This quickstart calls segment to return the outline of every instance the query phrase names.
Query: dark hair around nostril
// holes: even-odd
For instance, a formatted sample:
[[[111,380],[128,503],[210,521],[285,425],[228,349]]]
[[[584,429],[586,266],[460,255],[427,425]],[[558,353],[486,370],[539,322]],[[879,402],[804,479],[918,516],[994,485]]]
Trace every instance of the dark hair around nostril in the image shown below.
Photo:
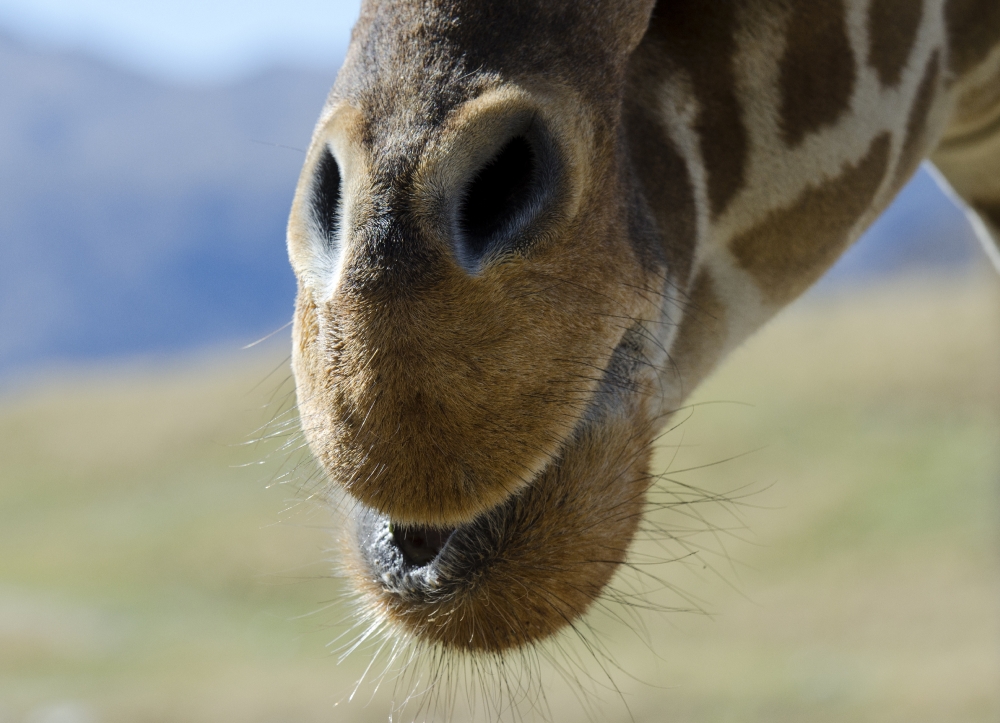
[[[420,567],[428,564],[436,558],[454,530],[420,526],[403,526],[390,524],[389,531],[396,545],[410,564]]]
[[[538,160],[531,142],[525,136],[516,136],[506,143],[497,154],[477,173],[468,186],[460,208],[458,221],[464,249],[472,258],[478,259],[484,254],[497,233],[505,229],[531,201],[536,184]]]

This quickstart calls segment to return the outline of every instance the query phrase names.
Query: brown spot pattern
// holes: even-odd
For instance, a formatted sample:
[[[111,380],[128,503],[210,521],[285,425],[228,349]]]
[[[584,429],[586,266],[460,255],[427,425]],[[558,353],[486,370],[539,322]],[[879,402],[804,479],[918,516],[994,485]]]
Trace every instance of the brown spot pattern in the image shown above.
[[[912,51],[923,14],[923,0],[872,0],[868,14],[869,50],[868,62],[875,69],[883,86],[895,86],[900,82],[903,70]]]
[[[890,147],[890,135],[884,132],[873,140],[866,154],[857,164],[847,167],[839,176],[820,185],[807,189],[792,207],[770,213],[765,220],[734,240],[730,249],[740,265],[754,276],[767,300],[775,304],[788,303],[816,281],[847,247],[851,229],[870,207],[887,171]]]
[[[807,135],[833,123],[848,109],[855,85],[857,72],[856,62],[847,34],[845,0],[813,0],[809,2],[794,2],[786,34],[786,49],[780,62],[781,124],[785,142],[791,146],[798,145]]]
[[[681,68],[690,76],[699,108],[695,129],[702,141],[701,151],[708,178],[708,193],[712,215],[720,214],[744,182],[748,148],[748,138],[735,88],[734,68],[736,23],[734,2],[715,3],[711,12],[706,12],[702,3],[660,0],[655,7],[644,43],[655,44],[676,66]]]
[[[940,52],[935,50],[927,64],[908,118],[906,135],[902,148],[896,172],[896,185],[900,186],[913,174],[923,157],[927,140],[926,127],[928,116],[934,101],[940,75]]]
[[[949,46],[949,68],[957,74],[963,74],[983,61],[989,53],[1000,41],[1000,2],[996,0],[948,0],[944,10]]]
[[[664,64],[662,54],[650,44],[644,42],[635,53],[631,62],[623,114],[626,141],[633,175],[649,214],[655,218],[663,258],[671,276],[684,280],[689,278],[696,241],[697,226],[694,190],[688,168],[664,126],[655,84],[648,82],[648,78],[663,70]]]

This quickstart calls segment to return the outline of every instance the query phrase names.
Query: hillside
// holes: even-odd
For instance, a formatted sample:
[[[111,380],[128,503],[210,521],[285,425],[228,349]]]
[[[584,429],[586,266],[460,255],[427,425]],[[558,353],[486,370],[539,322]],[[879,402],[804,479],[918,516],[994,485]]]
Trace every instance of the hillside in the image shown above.
[[[277,69],[229,87],[195,89],[169,86],[130,74],[83,55],[32,48],[0,34],[0,266],[0,373],[46,360],[75,359],[186,349],[225,339],[249,340],[286,322],[295,288],[284,250],[284,225],[305,147],[335,72],[319,73]]]

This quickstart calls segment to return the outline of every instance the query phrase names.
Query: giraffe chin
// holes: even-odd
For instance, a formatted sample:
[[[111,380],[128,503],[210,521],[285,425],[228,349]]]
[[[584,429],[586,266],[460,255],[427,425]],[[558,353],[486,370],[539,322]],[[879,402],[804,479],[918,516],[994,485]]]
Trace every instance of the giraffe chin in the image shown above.
[[[649,435],[637,434],[635,421],[617,415],[590,420],[576,431],[561,455],[522,491],[463,525],[444,529],[396,525],[386,516],[352,499],[348,507],[351,524],[343,540],[346,574],[361,596],[364,612],[400,635],[462,653],[499,653],[542,641],[580,618],[610,582],[638,529],[648,485]],[[619,454],[608,454],[609,442]]]

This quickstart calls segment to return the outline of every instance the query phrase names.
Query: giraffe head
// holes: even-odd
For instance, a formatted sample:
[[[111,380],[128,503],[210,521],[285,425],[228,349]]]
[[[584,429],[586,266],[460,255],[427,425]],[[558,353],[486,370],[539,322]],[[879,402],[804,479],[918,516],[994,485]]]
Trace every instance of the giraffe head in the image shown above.
[[[631,58],[646,29],[653,2],[483,2],[476,0],[366,1],[344,64],[315,131],[298,187],[289,224],[289,253],[298,281],[293,360],[303,431],[349,518],[344,543],[345,566],[370,611],[400,631],[454,649],[498,652],[545,638],[582,614],[610,580],[637,528],[647,487],[650,446],[664,409],[661,374],[673,328],[672,291],[687,273],[667,236],[684,231],[659,228],[640,190],[627,141],[624,102]]]

